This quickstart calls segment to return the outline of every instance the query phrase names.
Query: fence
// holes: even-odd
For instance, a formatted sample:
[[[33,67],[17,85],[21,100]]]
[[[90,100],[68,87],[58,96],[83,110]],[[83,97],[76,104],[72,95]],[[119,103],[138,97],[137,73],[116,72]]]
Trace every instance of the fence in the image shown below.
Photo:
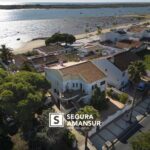
[[[122,115],[127,111],[130,109],[131,109],[132,105],[133,104],[129,104],[127,105],[121,110],[119,110],[114,114],[110,116],[103,122],[102,121],[102,126],[99,128],[102,128],[111,122],[115,119]],[[93,127],[88,133],[88,135],[89,137],[96,133],[96,128],[98,127]]]

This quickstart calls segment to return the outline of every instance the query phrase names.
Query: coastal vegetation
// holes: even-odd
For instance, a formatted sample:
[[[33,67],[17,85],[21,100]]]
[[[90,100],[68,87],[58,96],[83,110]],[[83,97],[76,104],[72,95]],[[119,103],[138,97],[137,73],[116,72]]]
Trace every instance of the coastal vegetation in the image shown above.
[[[69,44],[73,44],[76,40],[76,39],[73,35],[65,33],[56,33],[54,34],[49,38],[45,40],[45,43],[47,47],[49,44],[56,43],[65,43],[66,45]]]
[[[107,101],[105,92],[101,92],[100,88],[96,87],[95,88],[93,91],[93,93],[91,101],[91,105],[96,109],[99,111],[101,111],[108,108],[108,99]]]
[[[10,139],[9,135],[13,135],[21,131],[21,133],[24,139],[29,139],[31,135],[31,133],[36,124],[37,120],[34,115],[39,112],[39,111],[42,107],[45,100],[45,94],[50,87],[50,83],[46,81],[45,77],[39,74],[30,72],[20,72],[13,74],[11,74],[7,72],[2,69],[0,69],[0,133],[1,137]],[[0,144],[0,149],[5,149],[5,146],[7,146],[7,142],[6,145]]]
[[[3,141],[0,145],[0,149],[17,149],[28,150],[26,149],[35,150],[36,146],[39,150],[60,149],[60,144],[62,149],[71,150],[75,141],[75,136],[66,129],[64,128],[48,128],[49,113],[54,111],[51,106],[48,109],[43,106],[47,98],[46,94],[50,88],[50,84],[43,75],[37,73],[31,72],[22,71],[15,73],[8,72],[0,68],[0,140]]]
[[[132,138],[132,140],[130,142],[133,150],[146,150],[150,149],[150,141],[149,143],[150,139],[150,129],[149,131],[142,133],[138,134],[136,137]]]

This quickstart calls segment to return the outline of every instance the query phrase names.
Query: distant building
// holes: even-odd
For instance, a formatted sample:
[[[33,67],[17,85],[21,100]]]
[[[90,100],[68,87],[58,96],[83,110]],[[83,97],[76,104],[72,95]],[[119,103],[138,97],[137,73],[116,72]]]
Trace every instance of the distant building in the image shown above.
[[[40,54],[47,55],[51,55],[49,54],[53,55],[56,55],[69,52],[72,51],[72,48],[68,47],[65,48],[65,47],[58,44],[52,44],[48,46],[37,47],[39,48],[34,48],[33,51],[36,51]]]
[[[129,39],[129,35],[126,33],[127,32],[123,30],[123,29],[121,30],[116,30],[102,34],[100,36],[100,42],[109,41],[114,42],[118,42],[116,41],[122,40]]]
[[[90,61],[85,61],[87,62],[80,62],[76,63],[76,62],[63,63],[57,66],[50,68],[46,68],[45,71],[46,77],[51,83],[51,85],[52,91],[56,93],[61,97],[65,95],[64,93],[68,93],[66,94],[72,93],[78,91],[77,93],[79,94],[82,93],[86,94],[87,96],[85,100],[86,102],[89,101],[90,98],[92,94],[93,89],[97,86],[98,87],[102,90],[100,91],[105,91],[106,85],[106,75]],[[73,94],[68,97],[68,100],[72,99]]]
[[[140,41],[128,40],[122,40],[117,42],[116,43],[116,47],[121,49],[128,50],[126,51],[131,50],[133,52],[138,52],[144,50],[146,47],[147,46]]]
[[[32,65],[38,72],[43,72],[44,71],[44,67],[47,67],[45,66],[50,65],[55,64],[59,62],[59,58],[57,56],[53,55],[49,55],[43,56],[40,55],[36,56],[28,57],[28,60]]]

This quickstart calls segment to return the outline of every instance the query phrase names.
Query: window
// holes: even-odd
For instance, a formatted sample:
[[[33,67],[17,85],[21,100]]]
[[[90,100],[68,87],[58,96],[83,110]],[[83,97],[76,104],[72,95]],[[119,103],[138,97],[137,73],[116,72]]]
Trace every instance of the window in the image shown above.
[[[73,87],[75,87],[75,84],[73,82]]]
[[[76,83],[76,87],[78,87],[78,83]]]
[[[106,84],[105,83],[105,81],[103,81],[99,84],[102,85]]]

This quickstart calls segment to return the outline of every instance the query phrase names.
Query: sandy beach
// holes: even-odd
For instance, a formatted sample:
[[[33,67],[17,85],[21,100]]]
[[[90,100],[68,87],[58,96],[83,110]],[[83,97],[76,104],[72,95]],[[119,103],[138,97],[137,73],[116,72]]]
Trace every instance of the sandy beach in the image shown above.
[[[14,49],[14,53],[17,54],[24,53],[30,51],[31,51],[35,48],[40,47],[45,45],[45,40],[43,39],[38,38],[40,39],[30,41],[22,44],[22,46],[20,48]],[[79,35],[75,35],[75,36],[77,40],[78,41],[86,39],[89,37],[94,39],[98,38],[97,31],[95,31],[93,32],[80,34]],[[133,25],[131,24],[126,24],[124,25],[119,25],[113,26],[110,28],[104,29],[103,28],[102,33],[104,33],[108,32],[113,29],[125,28],[129,28],[129,27]],[[140,22],[139,25],[147,22],[150,22],[149,16],[148,18],[147,16],[147,20],[143,21]]]

